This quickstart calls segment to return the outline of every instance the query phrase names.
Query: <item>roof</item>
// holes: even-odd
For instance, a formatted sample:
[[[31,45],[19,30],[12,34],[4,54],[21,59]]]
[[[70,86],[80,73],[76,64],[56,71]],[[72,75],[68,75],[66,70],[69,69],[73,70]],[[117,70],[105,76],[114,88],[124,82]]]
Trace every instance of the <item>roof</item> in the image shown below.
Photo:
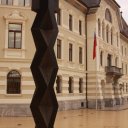
[[[99,7],[101,0],[78,0],[87,6],[89,8],[95,7]]]
[[[121,17],[122,23],[121,34],[123,34],[127,39],[128,37],[128,26],[126,22],[123,17]]]

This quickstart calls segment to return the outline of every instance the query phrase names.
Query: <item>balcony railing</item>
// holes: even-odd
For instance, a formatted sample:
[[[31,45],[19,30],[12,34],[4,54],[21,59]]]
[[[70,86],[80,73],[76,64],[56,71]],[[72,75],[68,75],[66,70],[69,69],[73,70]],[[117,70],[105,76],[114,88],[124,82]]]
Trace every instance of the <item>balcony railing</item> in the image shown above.
[[[115,66],[106,66],[105,69],[107,75],[115,75],[122,76],[123,75],[122,70],[122,68],[119,68]]]

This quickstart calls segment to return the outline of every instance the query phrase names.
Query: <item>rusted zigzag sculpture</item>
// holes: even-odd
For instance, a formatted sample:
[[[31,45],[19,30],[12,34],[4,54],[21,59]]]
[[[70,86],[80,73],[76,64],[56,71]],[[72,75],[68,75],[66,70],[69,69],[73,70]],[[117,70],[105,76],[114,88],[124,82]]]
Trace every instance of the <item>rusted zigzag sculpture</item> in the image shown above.
[[[31,29],[35,44],[36,50],[36,52],[33,60],[31,65],[31,69],[34,79],[36,87],[33,97],[30,107],[33,115],[36,126],[36,128],[53,128],[58,108],[58,104],[57,102],[55,93],[53,88],[57,73],[58,69],[58,67],[53,47],[55,43],[58,32],[58,29],[55,17],[55,12],[57,12],[58,8],[58,0],[32,0],[32,10],[36,12],[37,14]]]

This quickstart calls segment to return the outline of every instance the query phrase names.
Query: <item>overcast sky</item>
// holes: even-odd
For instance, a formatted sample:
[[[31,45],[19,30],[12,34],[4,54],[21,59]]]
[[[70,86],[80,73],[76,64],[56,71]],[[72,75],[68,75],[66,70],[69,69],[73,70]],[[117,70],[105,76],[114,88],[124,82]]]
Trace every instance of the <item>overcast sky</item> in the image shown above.
[[[128,25],[128,0],[116,0],[117,2],[121,7],[121,11],[123,12],[123,16],[127,23]]]

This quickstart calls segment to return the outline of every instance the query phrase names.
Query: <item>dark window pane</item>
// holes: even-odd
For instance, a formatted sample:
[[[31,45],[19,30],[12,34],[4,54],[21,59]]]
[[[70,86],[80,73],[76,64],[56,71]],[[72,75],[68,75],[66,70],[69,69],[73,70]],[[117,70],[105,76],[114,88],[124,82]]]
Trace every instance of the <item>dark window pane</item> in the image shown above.
[[[58,25],[61,25],[61,11],[60,8],[57,14],[57,21]]]
[[[60,59],[61,59],[61,40],[59,39],[57,39],[57,58]]]
[[[72,61],[72,53],[73,55],[72,51],[73,52],[72,48],[72,44],[69,44],[69,61]]]
[[[82,22],[83,21],[79,20],[79,34],[82,35]]]
[[[79,78],[79,93],[83,93],[83,78]]]
[[[74,82],[73,77],[69,77],[69,93],[73,93],[74,91]]]
[[[73,22],[72,15],[69,15],[69,30],[73,31],[72,30],[72,28]]]
[[[82,47],[79,47],[79,63],[82,64]]]
[[[10,23],[9,26],[8,42],[8,48],[21,48],[22,38],[22,25],[20,24],[16,24]]]
[[[112,19],[111,14],[109,9],[106,9],[105,15],[105,19],[110,22],[112,23]]]
[[[21,75],[19,74],[20,73],[14,70],[12,71],[10,71],[7,76],[7,93],[10,94],[20,94],[21,92],[21,86],[20,88],[21,84]]]
[[[16,33],[15,48],[21,48],[21,40],[22,36],[21,38],[21,33]]]

